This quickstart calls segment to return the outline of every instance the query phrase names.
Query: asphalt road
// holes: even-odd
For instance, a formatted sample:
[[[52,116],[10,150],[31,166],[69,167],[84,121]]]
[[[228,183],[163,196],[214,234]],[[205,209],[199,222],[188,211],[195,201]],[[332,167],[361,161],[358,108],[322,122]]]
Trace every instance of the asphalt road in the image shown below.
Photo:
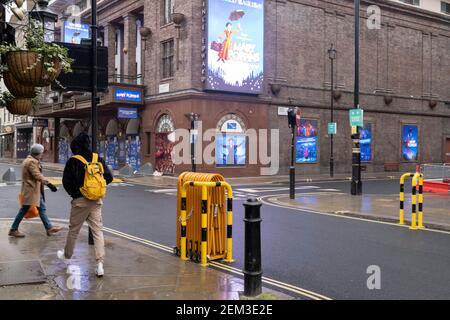
[[[351,219],[265,205],[262,209],[262,260],[264,276],[281,281],[336,299],[450,299],[450,234],[430,231],[412,232],[407,229],[392,225]],[[109,188],[104,207],[104,226],[172,247],[175,242],[175,221],[176,201],[174,190],[161,190],[149,187],[130,185],[117,185]],[[236,199],[233,232],[235,262],[232,267],[243,269],[244,243],[243,202],[247,197],[288,193],[286,184],[235,187]],[[49,217],[68,219],[70,199],[61,188],[57,193],[46,192]],[[1,186],[0,191],[0,217],[14,217],[17,211],[17,194],[20,186]],[[297,192],[348,191],[349,182],[297,183]],[[365,193],[398,193],[398,182],[393,180],[381,181],[366,181],[363,188]],[[381,290],[371,290],[367,289],[367,267],[377,265],[381,272]],[[0,163],[0,175],[8,166]],[[59,175],[50,172],[51,177]]]

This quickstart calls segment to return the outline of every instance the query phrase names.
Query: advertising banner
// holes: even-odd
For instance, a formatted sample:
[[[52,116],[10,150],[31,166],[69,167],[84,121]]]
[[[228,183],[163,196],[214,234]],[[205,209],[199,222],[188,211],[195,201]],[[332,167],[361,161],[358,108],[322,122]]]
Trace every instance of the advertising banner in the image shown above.
[[[415,125],[403,125],[402,130],[402,156],[404,160],[410,161],[414,161],[418,160],[418,150],[419,145],[418,140],[418,127]]]
[[[127,141],[127,162],[135,171],[139,170],[141,164],[140,161],[140,146],[141,148],[139,136],[135,135],[129,135]]]
[[[207,72],[206,89],[211,90],[258,94],[262,92],[264,75],[264,0],[208,0],[208,27]]]
[[[314,163],[318,161],[317,152],[317,148],[318,140],[317,142],[318,132],[318,120],[300,119],[300,124],[297,129],[296,152],[296,163]]]
[[[216,137],[216,160],[217,166],[242,166],[246,164],[246,136],[242,134],[221,134]]]
[[[368,162],[372,161],[372,152],[371,148],[372,144],[372,128],[371,124],[368,123],[363,126],[365,127],[360,128],[360,148],[361,152],[360,156],[362,162]]]
[[[117,170],[119,166],[118,163],[118,144],[117,137],[113,136],[108,136],[107,139],[106,161],[106,164],[110,166],[115,170]]]
[[[119,108],[118,111],[118,118],[121,119],[137,119],[138,117],[138,112],[137,108]]]
[[[86,39],[90,38],[90,32],[89,34],[90,28],[88,24],[75,23],[69,21],[65,21],[64,24],[64,42],[69,43],[75,44],[79,44],[81,43],[81,39]]]

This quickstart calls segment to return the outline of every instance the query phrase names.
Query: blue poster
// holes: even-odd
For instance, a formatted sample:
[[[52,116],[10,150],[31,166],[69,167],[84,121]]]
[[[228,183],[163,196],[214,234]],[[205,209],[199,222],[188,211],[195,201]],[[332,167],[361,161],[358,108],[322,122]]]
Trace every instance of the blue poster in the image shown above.
[[[299,124],[300,124],[297,128],[296,153],[296,163],[314,163],[318,161],[317,156],[317,142],[318,124],[318,120],[301,119]]]
[[[368,162],[372,161],[372,151],[371,153],[372,139],[371,124],[368,123],[363,126],[365,127],[360,128],[360,148],[361,152],[360,156],[362,162]]]
[[[418,145],[419,147],[418,138],[418,127],[415,125],[404,125],[402,129],[402,156],[404,160],[411,161],[418,160]]]
[[[65,164],[72,155],[70,148],[70,144],[68,140],[65,138],[60,138],[58,144],[58,162],[61,164]]]
[[[139,170],[140,166],[141,166],[140,155],[140,148],[141,150],[140,140],[138,135],[131,135],[133,136],[129,136],[126,142],[127,150],[127,161],[126,161],[135,171]]]
[[[66,43],[79,44],[81,43],[81,39],[86,39],[90,38],[90,33],[89,35],[90,28],[88,24],[84,24],[71,22],[69,21],[65,21],[64,24],[64,42]]]
[[[107,140],[106,157],[105,161],[107,165],[111,166],[114,170],[117,170],[119,166],[118,163],[118,146],[117,137],[113,136],[108,136]]]
[[[246,136],[241,134],[221,134],[216,137],[216,160],[217,166],[241,166],[246,164]]]
[[[260,94],[263,88],[264,70],[264,0],[208,0],[208,74],[206,82],[206,89],[212,90]]]

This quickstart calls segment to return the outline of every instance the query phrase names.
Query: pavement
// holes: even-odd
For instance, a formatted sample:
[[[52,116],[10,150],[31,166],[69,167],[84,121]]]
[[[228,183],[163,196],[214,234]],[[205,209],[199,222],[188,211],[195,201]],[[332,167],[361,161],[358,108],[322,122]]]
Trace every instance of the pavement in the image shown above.
[[[397,223],[399,222],[399,194],[365,194],[361,196],[352,196],[347,193],[337,192],[312,192],[305,194],[300,194],[294,199],[290,199],[289,195],[278,195],[267,197],[266,201],[276,205],[285,206],[302,210],[306,210],[332,214],[349,216],[373,220]],[[450,231],[450,194],[424,193],[424,224],[425,228]],[[407,224],[410,224],[411,218],[411,195],[405,194],[405,219]]]
[[[193,262],[184,262],[172,254],[131,240],[117,233],[105,232],[105,244],[107,255],[105,262],[105,276],[101,278],[96,277],[93,270],[95,263],[93,247],[87,245],[87,228],[83,228],[73,257],[69,267],[56,257],[56,251],[64,247],[67,225],[64,231],[52,237],[47,237],[39,220],[26,221],[22,223],[21,229],[27,236],[22,239],[6,237],[11,221],[0,219],[0,272],[0,296],[0,300],[121,300],[233,300],[246,299],[242,295],[244,288],[243,280],[232,275],[210,268],[205,268]],[[292,299],[292,297],[263,287],[262,299]]]

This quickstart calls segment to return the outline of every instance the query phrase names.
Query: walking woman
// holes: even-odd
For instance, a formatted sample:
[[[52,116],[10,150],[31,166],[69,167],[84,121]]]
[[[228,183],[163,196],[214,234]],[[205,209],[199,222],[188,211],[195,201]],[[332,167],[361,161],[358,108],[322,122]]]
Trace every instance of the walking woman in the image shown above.
[[[21,238],[25,237],[25,234],[19,232],[19,226],[25,215],[31,206],[36,206],[38,209],[40,217],[46,230],[48,237],[60,231],[62,227],[53,227],[46,213],[45,197],[44,192],[44,184],[53,192],[57,192],[57,188],[49,182],[47,178],[42,175],[42,169],[40,161],[45,148],[39,144],[34,144],[31,148],[29,156],[22,162],[22,185],[21,190],[23,197],[22,205],[9,232],[9,236]]]

